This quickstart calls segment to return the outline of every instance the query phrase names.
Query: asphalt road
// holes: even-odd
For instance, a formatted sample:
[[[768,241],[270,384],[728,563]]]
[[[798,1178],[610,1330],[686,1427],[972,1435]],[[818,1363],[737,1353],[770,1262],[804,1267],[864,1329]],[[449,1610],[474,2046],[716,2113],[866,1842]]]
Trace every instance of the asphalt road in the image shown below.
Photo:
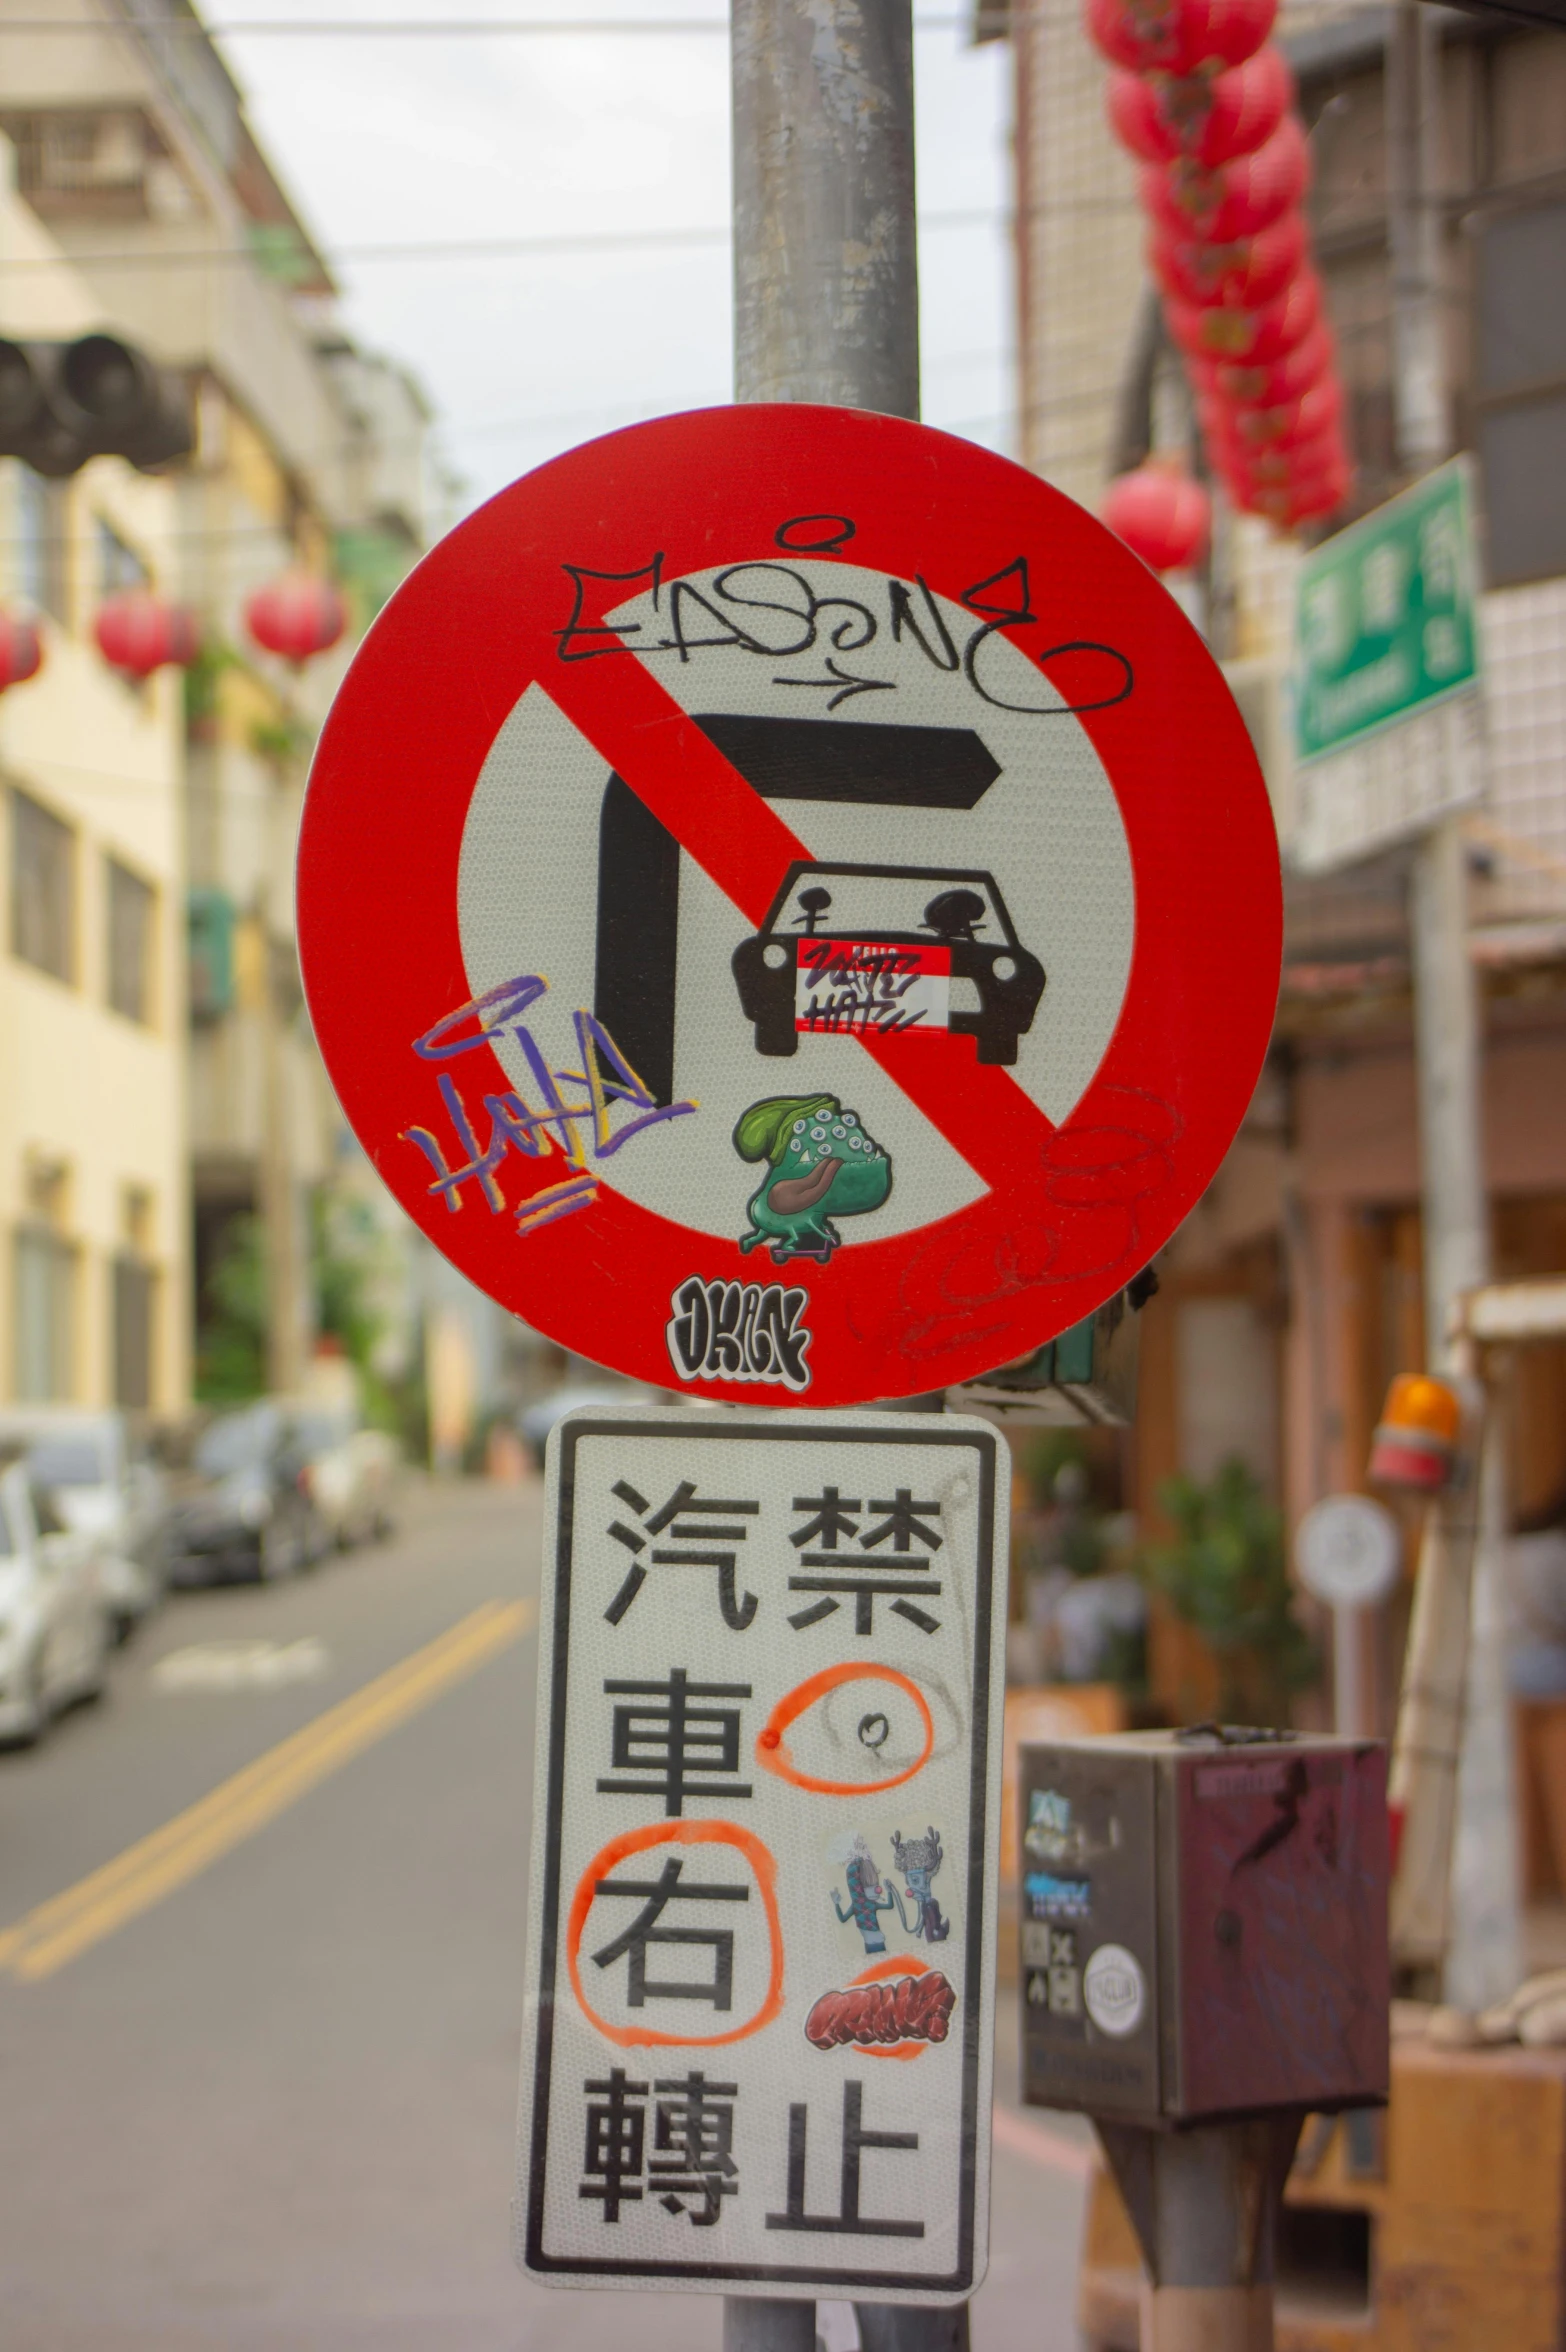
[[[539,1548],[537,1491],[469,1487],[412,1491],[397,1538],[290,1585],[177,1596],[120,1660],[108,1701],[64,1720],[38,1752],[0,1755],[0,2343],[15,2352],[543,2352],[634,2343],[637,2352],[716,2352],[722,2332],[717,2299],[556,2293],[533,2287],[512,2267],[506,2234],[519,2037]],[[1011,2114],[997,2124],[991,2270],[973,2310],[978,2352],[1070,2352],[1084,2144],[1068,2122]],[[1004,2002],[996,2087],[1013,2102],[1016,2041]],[[834,2352],[854,2341],[843,2313],[822,2320]]]

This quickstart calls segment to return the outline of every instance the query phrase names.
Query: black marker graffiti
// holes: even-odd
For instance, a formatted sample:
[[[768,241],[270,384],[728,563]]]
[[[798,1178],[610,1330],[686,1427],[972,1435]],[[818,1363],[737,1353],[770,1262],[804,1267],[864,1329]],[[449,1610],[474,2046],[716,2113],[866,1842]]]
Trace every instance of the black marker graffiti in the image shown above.
[[[802,1319],[808,1294],[804,1288],[703,1280],[693,1275],[673,1295],[666,1338],[671,1360],[682,1378],[745,1382],[780,1382],[799,1392],[809,1385],[810,1371],[805,1359],[812,1338]]]

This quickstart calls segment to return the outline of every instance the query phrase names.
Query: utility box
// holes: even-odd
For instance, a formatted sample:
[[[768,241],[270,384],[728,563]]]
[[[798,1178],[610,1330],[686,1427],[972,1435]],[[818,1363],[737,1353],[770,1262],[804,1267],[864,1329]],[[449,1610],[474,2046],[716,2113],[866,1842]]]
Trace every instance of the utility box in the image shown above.
[[[1144,1733],[1023,1746],[1020,1757],[1021,1967],[1024,2099],[1154,2127],[1289,2106],[1318,2111],[1385,2100],[1389,2079],[1388,1835],[1385,1750],[1372,1742],[1213,1731]]]

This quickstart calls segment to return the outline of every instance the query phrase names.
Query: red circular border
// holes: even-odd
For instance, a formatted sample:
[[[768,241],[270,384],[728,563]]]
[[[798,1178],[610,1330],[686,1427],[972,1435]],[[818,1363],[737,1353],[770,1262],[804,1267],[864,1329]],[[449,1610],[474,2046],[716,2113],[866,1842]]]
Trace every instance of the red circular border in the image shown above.
[[[754,1404],[835,1406],[935,1389],[1017,1359],[1095,1310],[1165,1243],[1211,1180],[1244,1114],[1267,1047],[1281,961],[1281,890],[1271,807],[1243,721],[1206,646],[1153,575],[1093,516],[1008,460],[932,429],[867,413],[796,405],[705,410],[636,426],[575,449],[510,486],[450,534],[402,585],[361,646],[323,730],[303,814],[298,871],[298,944],[314,1031],[345,1112],[384,1181],[427,1234],[476,1285],[563,1345],[645,1381]],[[1137,925],[1129,984],[1115,1034],[1085,1095],[1012,1186],[913,1234],[845,1247],[828,1267],[792,1260],[781,1278],[808,1287],[810,1388],[678,1379],[664,1341],[673,1292],[690,1276],[755,1282],[758,1271],[730,1242],[658,1217],[613,1190],[612,1161],[597,1203],[525,1238],[471,1197],[456,1216],[428,1192],[429,1167],[405,1131],[437,1113],[433,1071],[411,1042],[471,997],[458,930],[455,876],[471,795],[496,733],[531,682],[549,684],[570,592],[562,563],[630,573],[662,548],[665,578],[775,553],[774,533],[786,517],[826,511],[855,519],[843,559],[960,598],[1019,554],[1028,559],[1036,625],[1006,630],[1021,651],[1085,640],[1114,645],[1132,661],[1135,686],[1123,703],[1081,717],[1116,792],[1134,866]],[[508,1086],[483,1048],[454,1067],[466,1093]],[[609,704],[616,660],[590,664]],[[956,1038],[917,1049],[972,1052]]]

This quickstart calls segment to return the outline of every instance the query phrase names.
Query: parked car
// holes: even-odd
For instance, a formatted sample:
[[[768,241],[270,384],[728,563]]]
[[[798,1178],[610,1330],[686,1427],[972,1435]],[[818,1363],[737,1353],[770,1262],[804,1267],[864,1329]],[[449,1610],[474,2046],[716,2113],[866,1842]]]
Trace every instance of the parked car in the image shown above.
[[[642,1386],[605,1379],[598,1381],[568,1381],[522,1410],[517,1424],[537,1467],[543,1469],[549,1433],[571,1411],[590,1408],[605,1412],[657,1402],[657,1392]]]
[[[112,1641],[111,1616],[98,1585],[96,1545],[90,1536],[67,1529],[54,1512],[49,1495],[31,1482],[25,1458],[13,1458],[0,1474],[0,1740],[17,1745],[32,1744],[66,1706],[100,1696],[105,1686]]]
[[[137,1442],[124,1413],[38,1406],[10,1409],[0,1415],[0,1455],[13,1450],[24,1454],[32,1484],[48,1493],[67,1530],[92,1538],[98,1549],[98,1578],[117,1642],[162,1598],[168,1579],[170,1505],[165,1476]]]
[[[341,1549],[387,1536],[392,1530],[394,1492],[401,1455],[396,1440],[383,1431],[355,1425],[353,1413],[306,1404],[297,1411],[296,1426],[306,1459],[305,1476],[310,1494],[334,1543]]]
[[[1018,941],[995,879],[987,871],[800,862],[793,863],[760,931],[737,946],[731,964],[758,1054],[781,1057],[796,1054],[800,1034],[884,1034],[913,1027],[974,1036],[980,1063],[1015,1064],[1020,1037],[1029,1031],[1045,986],[1044,966]]]
[[[297,1414],[274,1400],[264,1399],[216,1418],[197,1439],[192,1456],[192,1476],[176,1496],[171,1519],[170,1581],[179,1585],[245,1580],[268,1581],[293,1575],[322,1559],[331,1542],[327,1527],[310,1491],[308,1450]]]

